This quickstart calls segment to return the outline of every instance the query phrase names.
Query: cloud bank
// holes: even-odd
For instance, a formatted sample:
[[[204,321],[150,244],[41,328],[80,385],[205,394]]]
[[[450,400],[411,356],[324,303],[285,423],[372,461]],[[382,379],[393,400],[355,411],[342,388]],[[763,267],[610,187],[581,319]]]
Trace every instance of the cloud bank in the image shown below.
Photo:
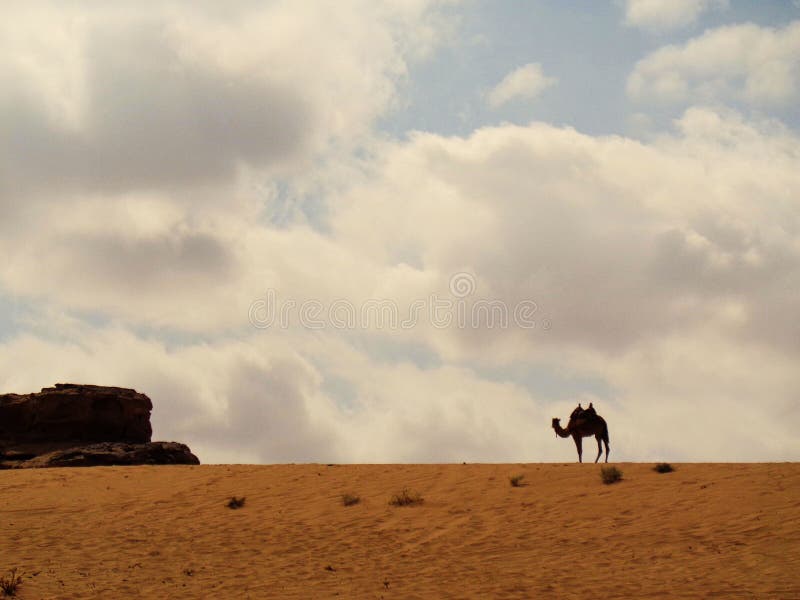
[[[732,99],[756,105],[779,105],[797,101],[800,82],[800,21],[795,21],[780,29],[776,29],[749,24],[726,26],[710,30],[680,46],[671,45],[661,48],[638,62],[627,83],[628,94],[635,100],[653,100],[664,103],[725,101]]]
[[[785,460],[800,451],[796,435],[800,314],[795,291],[800,285],[800,137],[776,120],[703,105],[688,107],[669,129],[645,142],[618,135],[599,136],[544,122],[483,127],[457,137],[417,130],[398,140],[379,132],[376,123],[397,107],[412,66],[434,52],[445,17],[439,4],[379,5],[359,3],[327,9],[279,2],[262,6],[244,2],[222,15],[212,4],[169,4],[157,11],[122,5],[89,11],[80,3],[17,7],[5,16],[0,81],[14,82],[0,101],[0,292],[21,304],[15,331],[0,339],[3,391],[27,392],[62,380],[135,387],[153,397],[155,436],[185,440],[207,462],[573,460],[575,450],[548,429],[552,416],[566,417],[576,403],[593,401],[609,422],[614,460]],[[424,317],[412,328],[275,326],[258,330],[249,320],[251,306],[271,289],[283,304],[390,301],[406,316],[419,301],[447,300],[454,311],[485,300],[511,307],[530,301],[535,327],[437,325]],[[677,56],[728,31],[716,29],[682,47],[660,50],[636,65],[628,92],[643,99],[671,68],[686,76],[685,98],[692,101],[707,73],[690,79]],[[542,67],[532,63],[509,74],[495,90],[499,104],[544,90]],[[776,62],[786,61],[794,24],[780,30],[753,29]],[[712,98],[735,94],[748,67],[736,66]],[[476,287],[455,297],[452,276],[467,273]]]

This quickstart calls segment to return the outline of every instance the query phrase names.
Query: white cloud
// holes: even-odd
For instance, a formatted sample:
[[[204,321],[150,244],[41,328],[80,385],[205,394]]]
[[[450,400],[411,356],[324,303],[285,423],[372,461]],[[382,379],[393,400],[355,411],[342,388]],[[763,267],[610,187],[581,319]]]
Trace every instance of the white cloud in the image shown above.
[[[693,24],[701,14],[713,9],[727,9],[729,4],[728,0],[626,0],[625,9],[625,21],[627,25],[641,28],[652,31],[666,31]]]
[[[332,143],[346,148],[362,142],[374,120],[392,104],[396,86],[405,76],[411,47],[417,55],[432,47],[435,17],[424,2],[380,5],[355,0],[349,4],[302,6],[281,2],[258,5],[241,1],[223,16],[209,4],[173,5],[155,9],[119,4],[97,7],[90,3],[9,4],[0,9],[0,84],[6,92],[0,100],[0,131],[5,142],[0,147],[0,206],[9,203],[9,195],[46,193],[48,188],[64,191],[127,191],[132,188],[206,184],[234,177],[241,166],[285,173],[305,168]]]
[[[349,4],[309,6],[286,3],[234,3],[222,15],[212,3],[170,4],[154,9],[119,3],[98,8],[90,3],[9,3],[0,8],[0,84],[6,92],[0,98],[0,249],[4,257],[0,282],[8,291],[143,323],[198,331],[242,325],[252,296],[275,282],[276,270],[267,263],[299,264],[320,254],[336,261],[337,252],[320,237],[295,235],[290,243],[280,230],[252,227],[271,216],[265,207],[279,177],[291,194],[317,194],[316,179],[328,163],[348,162],[352,149],[369,147],[374,120],[390,109],[410,63],[433,48],[440,18],[428,2],[377,5],[356,0]],[[296,279],[314,281],[314,273]]]
[[[679,121],[680,133],[645,144],[621,137],[597,138],[539,123],[526,127],[485,128],[464,139],[422,134],[390,153],[381,180],[352,192],[333,217],[335,235],[362,253],[389,264],[401,255],[418,256],[417,262],[442,277],[465,269],[477,273],[483,293],[499,295],[511,301],[533,297],[557,324],[545,339],[557,337],[603,348],[620,347],[677,326],[703,321],[725,294],[741,294],[755,305],[771,290],[780,297],[791,279],[797,257],[793,191],[800,186],[795,159],[800,145],[796,137],[772,123],[750,124],[736,115],[694,108]],[[687,298],[701,301],[689,309],[677,301],[684,285]],[[779,327],[756,328],[780,337]],[[537,335],[529,343],[545,343]]]
[[[780,30],[749,24],[722,27],[710,30],[680,46],[666,46],[654,52],[638,62],[628,79],[627,88],[629,96],[638,101],[676,102],[736,100],[763,105],[784,104],[798,100],[800,89],[800,21],[794,21]]]
[[[515,99],[531,99],[538,96],[546,89],[556,84],[557,79],[545,75],[539,63],[529,63],[518,68],[509,73],[503,79],[488,95],[488,101],[491,107],[496,108]]]
[[[399,253],[418,257],[420,268],[444,278],[463,269],[476,274],[479,298],[501,298],[511,305],[525,298],[538,303],[537,319],[550,318],[553,329],[417,329],[446,364],[476,362],[491,368],[517,361],[553,365],[607,381],[615,396],[595,401],[624,429],[626,452],[734,460],[750,456],[777,457],[790,441],[789,428],[777,427],[774,415],[785,417],[800,385],[792,365],[798,357],[797,339],[800,314],[793,299],[800,267],[800,177],[797,165],[800,139],[776,123],[750,123],[737,114],[692,108],[676,124],[677,132],[646,144],[619,137],[598,138],[542,124],[485,128],[464,139],[419,134],[409,144],[396,147],[385,159],[381,179],[351,193],[333,219],[334,235],[378,260],[391,263]],[[706,438],[705,420],[730,409],[763,424],[759,435],[730,425],[754,443],[746,453],[728,443],[726,434]],[[634,434],[638,423],[655,423],[658,414],[664,435]],[[689,428],[681,425],[694,405],[699,419]],[[618,362],[631,360],[630,371],[616,375]],[[752,398],[758,389],[769,389],[754,406]],[[694,356],[692,369],[680,357]],[[668,427],[682,433],[668,438]]]
[[[513,384],[482,380],[468,369],[446,366],[425,371],[409,364],[386,365],[332,336],[324,335],[311,339],[282,331],[270,336],[258,335],[237,341],[185,345],[173,350],[152,339],[143,339],[117,328],[93,329],[74,325],[69,333],[80,341],[53,341],[28,333],[0,346],[7,359],[0,367],[0,378],[8,391],[27,392],[62,380],[135,387],[153,399],[154,439],[177,439],[188,443],[204,462],[332,462],[510,461],[524,455],[558,460],[564,448],[550,443],[550,436],[530,436],[529,423],[549,424],[549,417],[525,390]],[[330,393],[328,379],[335,376],[353,385],[354,399],[348,403]],[[53,322],[47,323],[45,328],[52,333]],[[315,363],[325,364],[324,373]]]
[[[410,61],[434,45],[437,16],[422,3],[325,9],[280,2],[264,6],[241,2],[222,14],[213,3],[173,4],[162,10],[105,7],[98,12],[77,11],[75,2],[5,16],[26,34],[1,35],[0,79],[16,82],[0,100],[0,288],[26,306],[19,332],[0,340],[3,391],[26,392],[64,379],[135,387],[154,398],[156,436],[188,441],[205,461],[572,460],[574,449],[548,429],[551,416],[565,416],[578,399],[592,400],[611,422],[613,458],[635,460],[656,455],[696,460],[783,459],[796,454],[797,341],[800,258],[800,139],[777,122],[748,120],[738,113],[692,107],[675,123],[675,131],[643,142],[617,136],[600,137],[542,123],[483,128],[461,138],[419,132],[400,142],[374,137],[375,120],[390,111]],[[408,330],[254,329],[247,322],[249,304],[271,287],[285,300],[393,299],[405,315],[414,300],[448,296],[449,277],[458,271],[476,275],[476,298],[537,302],[537,328],[437,328],[425,319]],[[529,64],[535,79],[509,77],[499,103],[529,92],[548,77]],[[784,37],[794,26],[775,32],[760,30],[768,56],[785,57]],[[698,83],[678,73],[672,79],[690,95]],[[573,385],[577,398],[543,382],[548,378]],[[317,201],[315,213],[306,219],[299,202]]]
[[[314,394],[319,385],[319,377],[314,368],[283,343],[275,341],[260,346],[239,342],[186,345],[172,350],[156,340],[139,338],[120,328],[93,329],[82,327],[71,331],[74,339],[59,342],[28,334],[1,346],[8,357],[0,375],[6,389],[29,392],[59,381],[88,382],[97,384],[129,386],[149,395],[154,403],[152,418],[155,439],[181,440],[187,443],[207,462],[230,460],[240,462],[312,460],[316,457],[341,458],[333,444],[328,423],[319,424],[315,419],[323,417],[330,409],[327,398]],[[50,322],[40,324],[51,332],[54,324]],[[28,362],[31,356],[37,356],[36,362]]]
[[[153,197],[143,206],[118,202],[103,214],[113,233],[124,218],[132,224],[121,251],[110,234],[100,246],[88,211],[54,213],[46,231],[69,235],[70,245],[34,245],[31,260],[17,263],[17,273],[36,272],[35,278],[7,279],[5,284],[53,286],[46,302],[56,313],[34,315],[25,333],[3,343],[0,379],[8,390],[28,391],[61,379],[130,385],[152,395],[157,436],[187,440],[206,461],[300,461],[573,460],[572,445],[551,435],[549,418],[565,416],[577,400],[593,401],[611,423],[614,459],[779,460],[795,452],[798,311],[795,293],[800,265],[800,171],[796,167],[800,139],[773,122],[753,123],[735,114],[692,108],[676,124],[676,133],[645,143],[618,137],[594,137],[544,124],[487,128],[461,139],[419,133],[408,142],[385,143],[353,186],[329,194],[330,225],[323,233],[298,224],[279,230],[242,217],[211,220],[216,246],[237,265],[235,278],[213,282],[213,272],[199,287],[187,283],[195,253],[180,250],[195,241],[180,226],[189,216]],[[271,285],[286,299],[393,298],[403,310],[416,298],[446,297],[450,275],[459,270],[476,274],[476,298],[537,301],[536,318],[550,318],[552,330],[435,328],[424,320],[414,329],[391,331],[308,331],[296,327],[214,335],[214,322],[246,318],[247,303]],[[141,278],[127,301],[116,295],[118,323],[92,326],[58,317],[58,306],[106,306],[104,296],[119,286],[111,265],[119,264],[119,278],[160,277],[157,285]],[[567,400],[507,374],[509,364],[552,373],[566,381],[598,380],[604,389],[585,384],[578,396]],[[151,323],[196,331],[202,341],[168,344],[129,327]],[[119,258],[146,249],[155,272],[141,274]],[[98,270],[99,256],[86,250],[100,248],[118,261]],[[413,347],[432,358],[415,365]],[[67,257],[55,266],[47,252]]]

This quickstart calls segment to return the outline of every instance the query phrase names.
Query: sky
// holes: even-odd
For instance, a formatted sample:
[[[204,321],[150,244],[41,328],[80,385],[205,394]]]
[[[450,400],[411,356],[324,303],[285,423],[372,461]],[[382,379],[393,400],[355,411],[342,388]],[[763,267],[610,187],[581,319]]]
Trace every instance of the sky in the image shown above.
[[[609,424],[612,461],[786,461],[800,458],[800,11],[799,2],[716,0],[513,1],[115,2],[11,0],[0,5],[0,390],[25,394],[61,381],[132,387],[153,399],[154,439],[183,441],[206,463],[361,462],[568,462],[576,459],[573,443],[555,436],[550,421],[591,402]]]

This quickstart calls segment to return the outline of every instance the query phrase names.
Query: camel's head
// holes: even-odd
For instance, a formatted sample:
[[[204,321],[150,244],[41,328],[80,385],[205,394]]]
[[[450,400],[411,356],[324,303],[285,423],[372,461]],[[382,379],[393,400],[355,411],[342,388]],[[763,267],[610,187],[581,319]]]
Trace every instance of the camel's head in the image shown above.
[[[552,421],[552,427],[555,431],[559,426],[560,428],[560,419],[558,418],[553,418]]]

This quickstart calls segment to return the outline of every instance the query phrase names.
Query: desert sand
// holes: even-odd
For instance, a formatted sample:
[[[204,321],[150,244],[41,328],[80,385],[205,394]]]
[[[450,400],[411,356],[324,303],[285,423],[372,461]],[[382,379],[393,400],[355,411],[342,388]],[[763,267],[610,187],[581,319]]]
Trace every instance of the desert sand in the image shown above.
[[[17,568],[24,572],[19,598],[626,598],[800,598],[800,463],[778,464],[676,464],[674,473],[657,474],[650,464],[618,464],[625,478],[612,486],[601,483],[598,464],[334,465],[102,467],[0,471],[0,571]],[[389,506],[390,496],[404,488],[419,492],[425,501],[418,506]],[[344,507],[342,494],[359,495],[360,503]],[[245,498],[244,506],[235,510],[227,507],[230,497]],[[523,474],[522,487],[511,487],[508,477]]]

